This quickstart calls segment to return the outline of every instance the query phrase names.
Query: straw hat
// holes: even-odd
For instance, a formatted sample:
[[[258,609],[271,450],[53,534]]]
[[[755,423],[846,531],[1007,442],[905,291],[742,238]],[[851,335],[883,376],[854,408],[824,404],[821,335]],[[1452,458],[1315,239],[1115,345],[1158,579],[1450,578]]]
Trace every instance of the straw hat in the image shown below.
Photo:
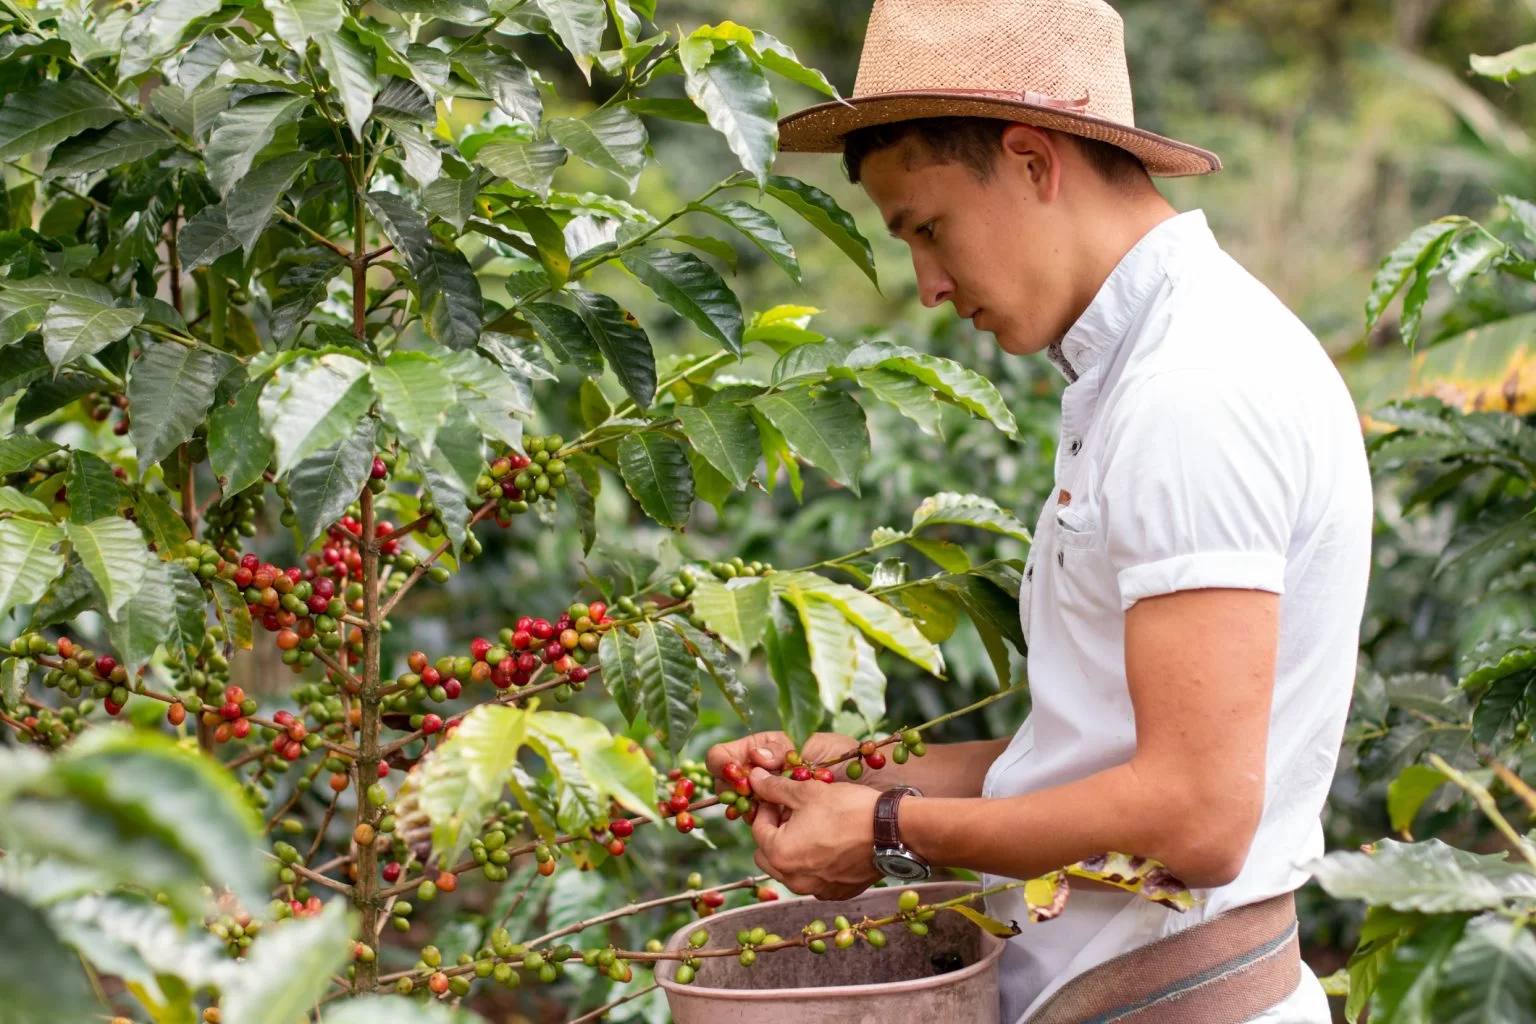
[[[1100,140],[1134,153],[1154,176],[1204,175],[1222,169],[1215,153],[1136,128],[1120,17],[1104,0],[875,0],[852,98],[822,103],[785,117],[779,122],[781,151],[842,152],[844,135],[856,129],[904,120],[950,116],[988,117],[1021,122]]]

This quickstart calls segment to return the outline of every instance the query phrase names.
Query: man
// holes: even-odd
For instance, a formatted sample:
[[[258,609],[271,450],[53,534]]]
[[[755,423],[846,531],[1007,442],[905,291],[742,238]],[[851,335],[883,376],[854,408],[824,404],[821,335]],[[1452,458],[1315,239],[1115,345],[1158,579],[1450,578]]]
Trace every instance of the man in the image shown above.
[[[1328,1022],[1330,1010],[1316,978],[1298,960],[1292,892],[1308,877],[1297,865],[1323,853],[1320,820],[1346,718],[1368,572],[1372,506],[1362,440],[1352,400],[1320,344],[1278,300],[1220,249],[1199,211],[1177,215],[1147,176],[1219,171],[1214,154],[1134,128],[1119,16],[1100,0],[875,0],[853,100],[816,106],[781,122],[783,149],[844,153],[847,168],[910,251],[924,304],[950,303],[1013,355],[1045,353],[1066,377],[1055,486],[1040,516],[1020,595],[1034,710],[1012,740],[931,746],[928,757],[863,775],[861,784],[796,783],[777,775],[790,744],[781,733],[763,733],[710,750],[709,766],[755,765],[757,863],[796,892],[845,899],[881,877],[924,878],[929,864],[976,869],[988,886],[1039,875],[1110,850],[1159,860],[1189,885],[1199,903],[1184,915],[1128,893],[1076,883],[1064,913],[1011,939],[1002,963],[1002,1021]],[[1019,892],[987,900],[992,917],[1028,921]],[[821,733],[802,751],[808,760],[849,749],[850,738]]]

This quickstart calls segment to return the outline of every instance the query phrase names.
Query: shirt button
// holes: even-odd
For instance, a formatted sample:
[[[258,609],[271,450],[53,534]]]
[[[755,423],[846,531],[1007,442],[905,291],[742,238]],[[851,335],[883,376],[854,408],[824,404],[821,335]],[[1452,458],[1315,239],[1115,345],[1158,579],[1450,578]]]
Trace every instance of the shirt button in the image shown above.
[[[1074,439],[1070,442],[1069,449],[1069,453],[1074,456],[1080,452],[1082,445],[1081,439]]]
[[[1058,565],[1064,567],[1064,551],[1058,550],[1057,553],[1057,557]]]

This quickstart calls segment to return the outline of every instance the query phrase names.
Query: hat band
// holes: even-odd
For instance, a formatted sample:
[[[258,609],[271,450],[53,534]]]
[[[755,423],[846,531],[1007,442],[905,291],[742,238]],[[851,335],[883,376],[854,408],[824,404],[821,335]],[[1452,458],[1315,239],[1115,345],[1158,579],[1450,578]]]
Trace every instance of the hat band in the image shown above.
[[[1086,109],[1091,102],[1088,95],[1075,99],[1065,99],[1030,90],[1017,91],[974,88],[961,89],[957,88],[922,88],[914,91],[923,93],[944,94],[963,96],[989,96],[1020,101],[1035,106],[1046,107],[1068,111],[1080,111]]]

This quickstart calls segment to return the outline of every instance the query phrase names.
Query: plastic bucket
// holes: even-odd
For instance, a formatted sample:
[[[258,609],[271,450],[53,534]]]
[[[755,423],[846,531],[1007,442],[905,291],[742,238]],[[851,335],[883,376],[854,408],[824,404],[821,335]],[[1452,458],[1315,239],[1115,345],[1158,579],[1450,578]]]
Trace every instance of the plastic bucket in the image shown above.
[[[660,961],[654,975],[665,992],[676,1024],[890,1024],[895,1021],[956,1022],[998,1024],[998,968],[1005,943],[957,914],[940,912],[932,919],[928,936],[915,936],[899,923],[882,927],[888,945],[878,951],[861,940],[848,950],[837,950],[829,940],[827,953],[817,955],[802,947],[760,954],[752,967],[744,968],[732,957],[703,958],[691,985],[674,982],[678,961]],[[840,913],[853,922],[895,914],[902,887],[875,888],[849,901],[829,902],[805,898],[750,905],[693,922],[671,935],[666,951],[686,949],[690,935],[702,927],[711,936],[704,949],[735,948],[737,930],[759,926],[789,939],[815,918],[830,923]],[[972,882],[942,882],[915,886],[925,904],[951,899],[979,888]]]

